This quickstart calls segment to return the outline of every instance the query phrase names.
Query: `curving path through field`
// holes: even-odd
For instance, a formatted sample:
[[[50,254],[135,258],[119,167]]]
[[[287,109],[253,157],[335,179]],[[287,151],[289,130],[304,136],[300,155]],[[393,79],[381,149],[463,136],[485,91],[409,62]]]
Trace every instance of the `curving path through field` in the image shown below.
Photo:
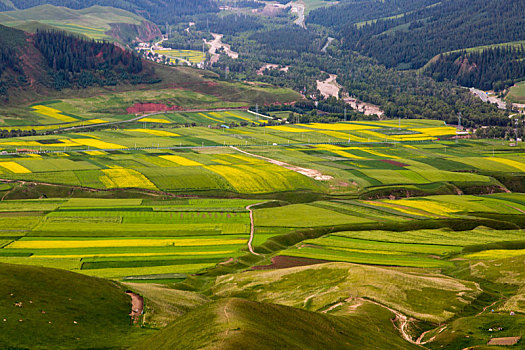
[[[262,202],[254,204],[253,204],[246,206],[246,210],[248,210],[250,215],[250,221],[251,225],[250,230],[250,236],[247,244],[250,252],[251,253],[255,255],[261,256],[262,255],[258,253],[253,250],[252,244],[254,236],[255,230],[254,219],[252,207],[255,206],[262,204],[267,202]]]

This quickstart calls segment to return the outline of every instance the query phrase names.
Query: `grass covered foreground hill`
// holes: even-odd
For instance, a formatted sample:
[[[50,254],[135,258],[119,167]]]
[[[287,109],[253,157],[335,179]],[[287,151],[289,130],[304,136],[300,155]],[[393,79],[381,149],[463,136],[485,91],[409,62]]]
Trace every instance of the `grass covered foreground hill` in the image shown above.
[[[188,313],[148,340],[137,345],[134,349],[150,350],[171,349],[339,349],[347,348],[376,349],[388,347],[392,349],[412,349],[417,347],[403,340],[391,325],[392,313],[374,305],[369,305],[364,310],[347,317],[338,317],[311,312],[281,305],[261,303],[235,298],[229,298],[206,304]],[[377,326],[382,324],[386,327]]]
[[[84,348],[121,348],[142,332],[131,327],[129,313],[131,309],[131,300],[123,288],[111,281],[89,277],[61,270],[30,266],[6,264],[0,264],[0,322],[2,331],[0,333],[0,348],[32,348],[63,349]]]

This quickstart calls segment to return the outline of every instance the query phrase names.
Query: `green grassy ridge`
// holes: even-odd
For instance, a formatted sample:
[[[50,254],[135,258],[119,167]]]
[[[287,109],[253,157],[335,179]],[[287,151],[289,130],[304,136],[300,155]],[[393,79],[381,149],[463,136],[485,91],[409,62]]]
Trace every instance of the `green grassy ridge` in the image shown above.
[[[119,348],[130,344],[144,332],[130,327],[129,313],[131,308],[130,299],[121,286],[106,280],[88,277],[67,271],[33,266],[15,265],[0,263],[0,293],[4,302],[0,304],[0,315],[3,330],[0,334],[0,348],[14,347],[21,348],[62,349],[90,348]],[[21,308],[14,305],[21,302]]]
[[[218,277],[210,288],[211,295],[218,297],[240,297],[262,302],[271,302],[313,311],[321,311],[337,302],[348,299],[367,298],[388,306],[414,318],[436,323],[448,320],[474,301],[482,292],[474,282],[457,279],[440,274],[432,270],[374,266],[336,262],[274,270],[254,270]]]
[[[357,344],[363,349],[374,349],[388,347],[394,349],[416,349],[417,347],[403,340],[398,334],[390,322],[391,313],[374,305],[369,305],[352,315],[345,317],[338,317],[310,312],[280,305],[256,302],[235,298],[230,298],[205,304],[181,317],[172,324],[146,341],[137,345],[134,349],[212,349],[322,349],[351,348]],[[381,323],[383,327],[375,327]]]

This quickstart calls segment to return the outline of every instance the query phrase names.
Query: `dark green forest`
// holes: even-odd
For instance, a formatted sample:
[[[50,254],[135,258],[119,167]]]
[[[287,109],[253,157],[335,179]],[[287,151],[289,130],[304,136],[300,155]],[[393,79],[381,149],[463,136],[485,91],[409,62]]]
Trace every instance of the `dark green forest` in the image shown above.
[[[357,26],[356,4],[343,4],[333,7],[312,11],[307,22],[326,26],[334,30],[336,35],[343,43],[345,49],[357,51],[368,56],[373,57],[386,66],[405,69],[422,67],[433,57],[444,52],[478,46],[523,40],[525,36],[525,22],[522,17],[525,12],[525,3],[521,0],[498,1],[488,0],[446,0],[429,7],[425,1],[400,1],[393,0],[384,2],[374,1],[366,3],[368,15],[365,14],[364,19],[388,17]],[[394,11],[396,3],[402,3],[398,11]],[[419,6],[419,9],[410,10]]]
[[[471,52],[463,51],[439,55],[425,70],[424,72],[440,82],[446,79],[452,80],[463,86],[479,88],[485,90],[490,90],[501,91],[513,85],[525,77],[525,51],[522,45],[518,47],[502,47],[488,48],[481,51]]]

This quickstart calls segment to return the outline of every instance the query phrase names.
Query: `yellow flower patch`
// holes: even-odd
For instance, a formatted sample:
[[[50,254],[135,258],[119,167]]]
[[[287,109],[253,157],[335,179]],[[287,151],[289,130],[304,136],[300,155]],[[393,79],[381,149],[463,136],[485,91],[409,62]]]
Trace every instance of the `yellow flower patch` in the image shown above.
[[[35,258],[69,258],[73,259],[89,257],[141,257],[164,256],[189,256],[202,255],[225,254],[232,254],[236,251],[230,250],[226,251],[212,251],[180,252],[151,253],[89,253],[85,254],[65,255],[38,255],[38,251],[30,257]]]
[[[366,125],[353,124],[341,123],[333,124],[317,123],[313,123],[311,124],[297,124],[299,125],[311,128],[323,130],[342,131],[367,130],[365,129],[376,129],[377,127]]]
[[[344,140],[348,141],[349,139],[350,141],[352,140],[352,136],[346,133],[341,132],[337,131],[324,131],[318,130],[320,131],[316,131],[316,132],[324,134],[328,136]]]
[[[486,159],[510,166],[515,168],[521,172],[525,172],[525,164],[521,163],[517,161],[505,158],[491,157],[487,157]]]
[[[466,258],[475,259],[500,259],[512,257],[525,255],[525,249],[511,250],[506,250],[500,249],[502,250],[487,250],[471,254],[465,255]]]
[[[203,113],[197,113],[201,116],[207,119],[222,123],[224,123],[224,120],[222,120],[210,117]]]
[[[27,173],[31,173],[31,171],[23,166],[17,163],[12,161],[7,161],[9,162],[0,162],[0,166],[14,173],[19,174]]]
[[[34,106],[31,108],[37,112],[37,113],[59,120],[63,122],[73,122],[77,121],[77,119],[60,113],[62,113],[61,111],[47,106],[41,105],[36,105],[38,106]]]
[[[354,155],[348,152],[339,150],[332,150],[331,152],[346,158],[357,159],[368,159],[366,158]]]
[[[143,118],[138,121],[140,122],[146,122],[159,123],[163,123],[168,124],[172,122],[170,121],[165,119],[155,118]]]
[[[292,127],[283,125],[280,125],[276,126],[268,126],[264,127],[273,130],[287,132],[299,133],[304,132],[312,132],[312,130],[305,129],[301,128]]]
[[[389,155],[373,150],[369,148],[363,148],[362,151],[375,155],[380,157],[396,159],[400,159],[400,157],[391,155]]]
[[[4,248],[29,249],[53,249],[76,248],[100,248],[123,247],[156,247],[175,246],[173,247],[194,246],[244,244],[248,240],[244,239],[227,239],[205,238],[187,239],[173,238],[171,239],[118,239],[96,240],[19,240],[12,243]]]
[[[438,218],[438,216],[433,215],[422,210],[418,210],[407,207],[404,207],[388,203],[376,201],[362,201],[365,203],[374,206],[378,207],[382,207],[395,210],[401,212],[413,215],[428,217],[434,218]]]
[[[255,123],[257,124],[259,123],[251,119],[238,115],[238,114],[227,111],[223,113],[225,113],[236,118],[238,118],[247,121],[251,123]]]
[[[421,200],[403,199],[393,201],[389,200],[385,200],[385,202],[390,203],[401,205],[433,213],[440,215],[443,215],[452,213],[456,213],[462,211],[462,209],[458,207],[454,208],[451,206],[446,206],[438,203],[434,201],[422,199]]]
[[[76,147],[77,146],[81,145],[88,146],[101,149],[123,149],[127,148],[127,147],[120,145],[103,141],[95,139],[89,139],[85,138],[87,139],[72,139],[69,141],[77,143]]]
[[[132,169],[120,168],[114,168],[112,169],[105,169],[101,170],[107,175],[100,177],[100,181],[103,183],[106,188],[143,188],[148,189],[157,190],[157,187],[147,178],[142,174],[137,171]]]
[[[159,157],[167,160],[182,166],[202,166],[202,164],[184,157],[176,155],[162,155],[164,156],[159,156]]]
[[[106,123],[108,122],[102,119],[90,119],[92,120],[88,120],[87,123],[94,124],[101,124]]]
[[[128,129],[127,131],[144,133],[157,136],[165,136],[172,137],[181,136],[178,134],[167,131],[161,130],[141,129]]]
[[[456,134],[456,128],[452,127],[432,127],[430,128],[410,128],[409,130],[413,131],[418,132],[425,135],[432,136],[454,135]]]
[[[94,150],[96,151],[85,151],[84,153],[88,154],[89,155],[105,155],[106,153],[107,152],[100,151]]]

